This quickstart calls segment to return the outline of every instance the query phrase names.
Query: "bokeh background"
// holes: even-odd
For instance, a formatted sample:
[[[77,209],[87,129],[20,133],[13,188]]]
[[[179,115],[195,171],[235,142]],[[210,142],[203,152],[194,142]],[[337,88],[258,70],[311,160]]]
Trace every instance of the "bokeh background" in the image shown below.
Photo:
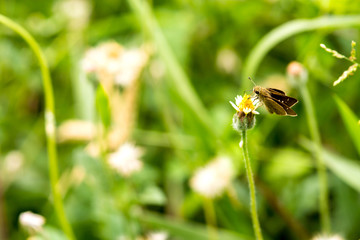
[[[67,217],[78,239],[135,239],[159,231],[167,233],[168,239],[209,239],[208,225],[212,223],[219,239],[255,239],[249,211],[249,193],[241,149],[239,147],[240,136],[231,126],[234,110],[229,103],[239,94],[252,89],[252,84],[247,78],[249,73],[258,85],[282,89],[289,95],[299,99],[299,103],[292,108],[299,114],[296,118],[270,115],[260,106],[256,125],[249,133],[249,149],[256,182],[259,217],[265,239],[308,239],[321,232],[318,201],[319,189],[315,158],[312,153],[312,142],[304,104],[300,92],[290,83],[285,69],[291,61],[301,62],[308,73],[307,85],[313,102],[328,174],[329,197],[332,232],[350,240],[360,238],[360,198],[359,125],[353,124],[360,114],[359,104],[360,75],[356,72],[335,88],[332,83],[353,63],[333,56],[320,47],[321,42],[346,56],[350,55],[352,41],[359,42],[359,23],[351,19],[359,19],[360,5],[359,1],[283,0],[221,0],[201,1],[181,0],[163,1],[67,0],[49,1],[39,0],[34,1],[0,1],[0,12],[21,25],[32,34],[44,52],[50,69],[54,91],[56,119],[58,136],[59,184]],[[32,235],[19,222],[20,213],[30,211],[45,216],[46,223],[36,239],[66,239],[55,214],[49,179],[44,118],[44,94],[39,65],[33,53],[24,40],[11,30],[1,25],[0,35],[0,239],[24,239]],[[130,87],[110,83],[101,89],[100,77],[85,70],[83,64],[88,50],[108,42],[117,43],[125,49],[143,49],[147,57],[138,77]],[[229,189],[212,200],[216,222],[207,220],[203,197],[192,189],[189,183],[196,170],[218,156],[226,156],[232,160],[234,174]],[[126,141],[142,149],[142,170],[126,178],[108,166],[107,157]],[[327,26],[306,29],[312,22],[299,27],[294,25],[278,32],[274,36],[289,35],[271,46],[270,39],[260,42],[268,33],[299,19],[315,20],[320,17],[328,17]],[[260,59],[258,69],[248,70],[255,47],[260,43],[269,48]],[[72,128],[64,128],[70,120],[78,120]],[[106,140],[114,129],[115,142]],[[341,107],[334,99],[335,94],[345,105]],[[307,31],[292,32],[296,27]],[[350,19],[349,23],[342,23],[342,18]]]

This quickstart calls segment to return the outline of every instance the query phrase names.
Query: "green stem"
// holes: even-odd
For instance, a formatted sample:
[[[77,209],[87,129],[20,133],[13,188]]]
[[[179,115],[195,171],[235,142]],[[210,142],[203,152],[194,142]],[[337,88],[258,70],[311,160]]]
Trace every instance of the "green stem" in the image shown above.
[[[38,59],[41,71],[45,96],[45,126],[47,142],[50,181],[55,210],[61,226],[68,239],[75,239],[72,229],[66,217],[63,205],[62,197],[59,190],[58,181],[59,178],[58,173],[57,152],[56,147],[55,118],[53,90],[48,66],[45,57],[38,44],[30,34],[22,27],[8,18],[0,14],[0,22],[20,35],[28,44]]]
[[[204,198],[204,208],[206,223],[208,228],[209,238],[210,240],[214,240],[218,239],[216,227],[216,215],[213,203],[213,200],[208,198]]]
[[[83,32],[79,30],[80,31],[70,31],[66,36],[66,40],[69,56],[70,63],[72,67],[71,72],[71,81],[73,92],[76,118],[89,121],[94,121],[95,117],[94,109],[94,92],[93,87],[90,81],[88,81],[84,72],[80,70],[80,57],[83,51]]]
[[[319,206],[320,204],[321,224],[321,228],[324,233],[330,233],[331,229],[329,209],[328,196],[328,188],[326,168],[323,158],[321,140],[316,118],[314,106],[306,83],[304,83],[299,85],[299,88],[304,101],[305,108],[307,120],[310,132],[312,139],[315,144],[314,152],[317,162],[317,170],[319,183],[320,199]]]
[[[167,68],[175,89],[180,98],[196,117],[201,125],[205,127],[209,133],[216,135],[216,128],[212,127],[211,119],[208,113],[193,87],[189,79],[177,60],[162,31],[147,1],[137,0],[128,0],[129,4],[137,16],[139,21],[146,31],[152,38],[157,47],[158,52]]]
[[[335,28],[342,28],[350,26],[360,26],[360,15],[354,15],[352,16],[326,16],[313,19],[301,19],[290,21],[274,29],[264,36],[256,45],[250,52],[244,64],[243,74],[242,79],[243,89],[249,89],[251,86],[251,82],[247,78],[250,76],[254,77],[255,74],[259,65],[268,52],[282,41],[290,37],[303,32],[310,31],[318,29]]]
[[[249,185],[250,193],[250,200],[251,214],[255,235],[257,240],[261,240],[263,239],[260,225],[257,213],[256,198],[255,186],[254,179],[251,167],[251,165],[248,152],[247,139],[247,130],[242,130],[241,134],[243,146],[242,145],[246,172]]]

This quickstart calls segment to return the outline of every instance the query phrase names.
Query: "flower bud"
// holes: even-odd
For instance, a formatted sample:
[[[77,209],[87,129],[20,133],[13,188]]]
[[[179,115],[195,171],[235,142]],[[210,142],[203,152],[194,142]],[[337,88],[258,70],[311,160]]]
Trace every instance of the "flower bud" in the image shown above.
[[[308,78],[308,73],[306,69],[301,63],[294,61],[292,63],[291,61],[287,67],[287,74],[291,84],[296,86],[296,85],[300,84],[304,84],[307,82]]]
[[[255,119],[255,115],[251,112],[247,114],[246,115],[243,111],[239,111],[241,112],[238,112],[233,115],[232,124],[233,128],[237,131],[241,132],[243,130],[247,130],[253,128],[255,125],[256,120]]]

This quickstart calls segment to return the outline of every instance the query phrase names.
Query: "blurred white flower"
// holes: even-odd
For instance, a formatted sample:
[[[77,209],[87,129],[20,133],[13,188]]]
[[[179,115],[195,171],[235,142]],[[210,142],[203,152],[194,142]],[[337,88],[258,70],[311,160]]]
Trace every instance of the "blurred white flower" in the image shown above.
[[[345,240],[339,235],[318,235],[313,238],[311,239],[314,240]]]
[[[11,151],[5,156],[3,164],[3,168],[5,172],[9,174],[13,174],[16,172],[23,166],[24,162],[24,156],[20,151],[14,150],[15,151]]]
[[[19,221],[22,227],[23,227],[31,234],[33,234],[42,230],[42,228],[45,223],[45,218],[42,216],[28,211],[20,214],[19,219]]]
[[[233,49],[225,48],[218,52],[216,59],[216,64],[218,68],[219,69],[228,74],[234,73],[236,69],[239,62],[239,59],[236,53]]]
[[[121,235],[117,237],[116,240],[130,240],[130,238],[124,235]]]
[[[117,73],[115,77],[115,82],[120,85],[123,86],[127,86],[133,81],[138,78],[142,69],[145,65],[147,61],[148,57],[143,50],[138,49],[125,50],[121,57],[121,63],[119,63],[119,68]]]
[[[54,11],[55,13],[59,13],[66,17],[69,21],[69,28],[74,30],[78,30],[84,28],[88,24],[91,12],[91,6],[90,1],[86,0],[59,0],[54,6]]]
[[[313,238],[311,239],[314,240],[344,240],[344,238],[339,235],[318,235]]]
[[[139,240],[166,240],[168,238],[168,234],[165,232],[151,232],[147,234],[146,237],[142,236],[138,236],[134,239]],[[130,238],[124,235],[121,235],[116,238],[118,240],[130,240]]]
[[[222,194],[225,189],[229,186],[234,175],[233,165],[230,159],[226,157],[217,157],[204,167],[197,170],[194,175],[190,181],[190,185],[194,191],[205,197],[209,198],[213,198]]]
[[[146,239],[149,240],[166,240],[168,238],[168,234],[165,232],[152,232],[148,234]]]
[[[114,83],[124,87],[128,86],[134,81],[138,78],[142,70],[148,61],[148,54],[145,50],[141,49],[126,49],[122,47],[122,46],[115,42],[106,42],[94,48],[89,49],[85,54],[85,56],[82,62],[82,66],[83,70],[87,73],[95,73],[99,81],[110,78]]]
[[[67,120],[60,125],[57,132],[58,134],[58,142],[79,141],[89,141],[95,138],[96,134],[96,126],[91,122],[80,120]]]
[[[141,170],[143,166],[143,162],[139,159],[141,158],[143,154],[143,150],[140,148],[131,143],[126,143],[119,147],[117,151],[109,155],[108,161],[111,167],[113,168],[122,175],[122,176],[127,177]]]

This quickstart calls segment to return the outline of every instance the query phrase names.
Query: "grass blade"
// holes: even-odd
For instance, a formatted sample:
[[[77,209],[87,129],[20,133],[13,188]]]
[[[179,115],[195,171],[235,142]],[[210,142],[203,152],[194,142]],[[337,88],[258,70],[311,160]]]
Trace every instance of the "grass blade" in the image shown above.
[[[326,166],[340,179],[351,187],[360,192],[360,183],[359,179],[360,173],[360,162],[358,161],[352,160],[336,154],[324,149],[323,152],[323,159]],[[312,151],[314,144],[311,140],[303,139],[302,138],[301,143],[307,150]]]
[[[199,224],[192,223],[173,219],[157,214],[149,212],[146,212],[140,216],[139,215],[139,220],[143,223],[151,226],[161,228],[167,231],[171,235],[176,237],[176,239],[206,240],[208,240],[208,230],[206,227]],[[218,239],[225,240],[253,240],[253,237],[246,236],[233,232],[222,230],[218,230]]]
[[[338,96],[334,95],[334,98],[341,116],[348,132],[353,142],[354,143],[359,155],[360,155],[360,127],[358,123],[359,119],[358,118],[355,114],[342,99],[341,100]]]

